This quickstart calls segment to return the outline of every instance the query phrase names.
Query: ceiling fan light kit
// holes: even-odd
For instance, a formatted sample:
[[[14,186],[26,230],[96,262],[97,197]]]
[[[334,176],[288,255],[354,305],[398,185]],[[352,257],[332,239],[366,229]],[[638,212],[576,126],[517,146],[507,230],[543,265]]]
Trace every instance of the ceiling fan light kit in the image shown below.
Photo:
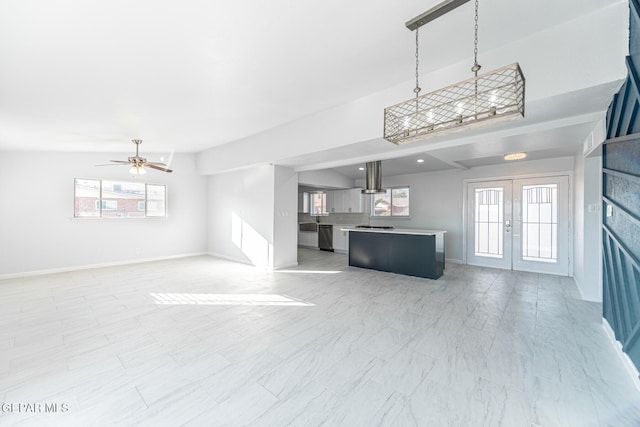
[[[129,171],[130,174],[135,175],[141,175],[146,174],[146,171],[143,166],[141,166],[133,165]]]
[[[398,145],[418,141],[436,134],[440,135],[475,127],[523,118],[525,107],[525,79],[518,62],[478,76],[481,66],[477,63],[478,27],[478,1],[475,2],[475,21],[474,64],[471,70],[474,77],[421,96],[418,77],[419,57],[419,28],[470,0],[447,0],[406,23],[407,28],[416,31],[416,84],[414,98],[386,108],[384,112],[384,139]]]

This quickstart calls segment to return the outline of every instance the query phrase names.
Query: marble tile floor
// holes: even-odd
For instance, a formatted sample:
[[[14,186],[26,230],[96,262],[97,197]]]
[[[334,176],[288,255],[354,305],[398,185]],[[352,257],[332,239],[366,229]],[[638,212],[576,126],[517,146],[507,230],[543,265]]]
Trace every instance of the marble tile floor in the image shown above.
[[[206,256],[6,280],[0,281],[0,398],[3,403],[0,426],[77,426],[104,425],[141,426],[589,426],[640,426],[640,394],[628,377],[601,325],[601,305],[582,301],[572,279],[449,264],[442,279],[435,281],[347,267],[346,255],[300,249],[298,267],[269,273],[248,266]]]

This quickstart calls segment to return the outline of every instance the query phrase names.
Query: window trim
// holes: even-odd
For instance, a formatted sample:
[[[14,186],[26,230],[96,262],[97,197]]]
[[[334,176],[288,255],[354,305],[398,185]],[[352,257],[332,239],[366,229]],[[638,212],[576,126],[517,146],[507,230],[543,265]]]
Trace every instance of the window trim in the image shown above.
[[[411,219],[411,191],[409,185],[401,185],[399,186],[387,187],[386,190],[389,191],[390,199],[390,215],[386,216],[379,215],[375,215],[375,195],[372,195],[370,203],[370,217],[377,219]],[[409,215],[393,215],[393,190],[397,189],[407,189],[409,192]]]
[[[140,184],[140,182],[134,181],[110,179],[79,177],[74,177],[73,182],[73,210],[72,219],[85,220],[140,220],[144,219],[157,220],[165,220],[169,217],[168,212],[168,189],[166,184],[149,182],[144,182],[145,190],[144,200],[139,201],[145,203],[144,215],[135,217],[125,216],[103,216],[102,199],[103,181],[109,181],[123,183],[136,183]],[[76,193],[78,180],[97,181],[100,183],[98,189],[100,198],[96,201],[100,207],[100,209],[97,216],[77,216],[76,203],[77,195]],[[148,185],[160,186],[164,187],[164,198],[163,202],[164,206],[164,215],[160,216],[155,215],[147,216],[148,196]],[[155,201],[160,201],[157,199],[151,199]]]
[[[144,218],[167,218],[168,214],[167,213],[167,184],[145,183],[145,207],[144,211],[145,215]],[[160,199],[149,199],[148,194],[148,190],[149,186],[161,186],[164,188],[163,209],[163,215],[148,215],[149,202],[156,202]]]

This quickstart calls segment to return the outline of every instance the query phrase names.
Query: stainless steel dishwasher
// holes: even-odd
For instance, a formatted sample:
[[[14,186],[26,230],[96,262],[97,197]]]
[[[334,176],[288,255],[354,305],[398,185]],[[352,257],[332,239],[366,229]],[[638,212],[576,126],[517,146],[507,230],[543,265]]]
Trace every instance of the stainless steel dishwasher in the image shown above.
[[[318,245],[320,250],[330,251],[334,251],[333,246],[333,225],[324,224],[320,224],[318,232]]]

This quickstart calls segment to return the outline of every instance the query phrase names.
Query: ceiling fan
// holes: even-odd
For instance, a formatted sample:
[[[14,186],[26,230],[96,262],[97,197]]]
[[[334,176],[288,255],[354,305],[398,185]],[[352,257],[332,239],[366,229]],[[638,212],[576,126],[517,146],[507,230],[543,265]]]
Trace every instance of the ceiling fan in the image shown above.
[[[97,165],[98,166],[127,165],[131,165],[130,173],[134,175],[139,175],[146,174],[145,167],[158,170],[169,173],[173,171],[164,163],[156,162],[150,162],[146,159],[139,156],[139,146],[143,141],[139,139],[135,139],[131,141],[136,145],[136,152],[135,156],[129,157],[126,161],[120,160],[110,160],[111,164]]]

